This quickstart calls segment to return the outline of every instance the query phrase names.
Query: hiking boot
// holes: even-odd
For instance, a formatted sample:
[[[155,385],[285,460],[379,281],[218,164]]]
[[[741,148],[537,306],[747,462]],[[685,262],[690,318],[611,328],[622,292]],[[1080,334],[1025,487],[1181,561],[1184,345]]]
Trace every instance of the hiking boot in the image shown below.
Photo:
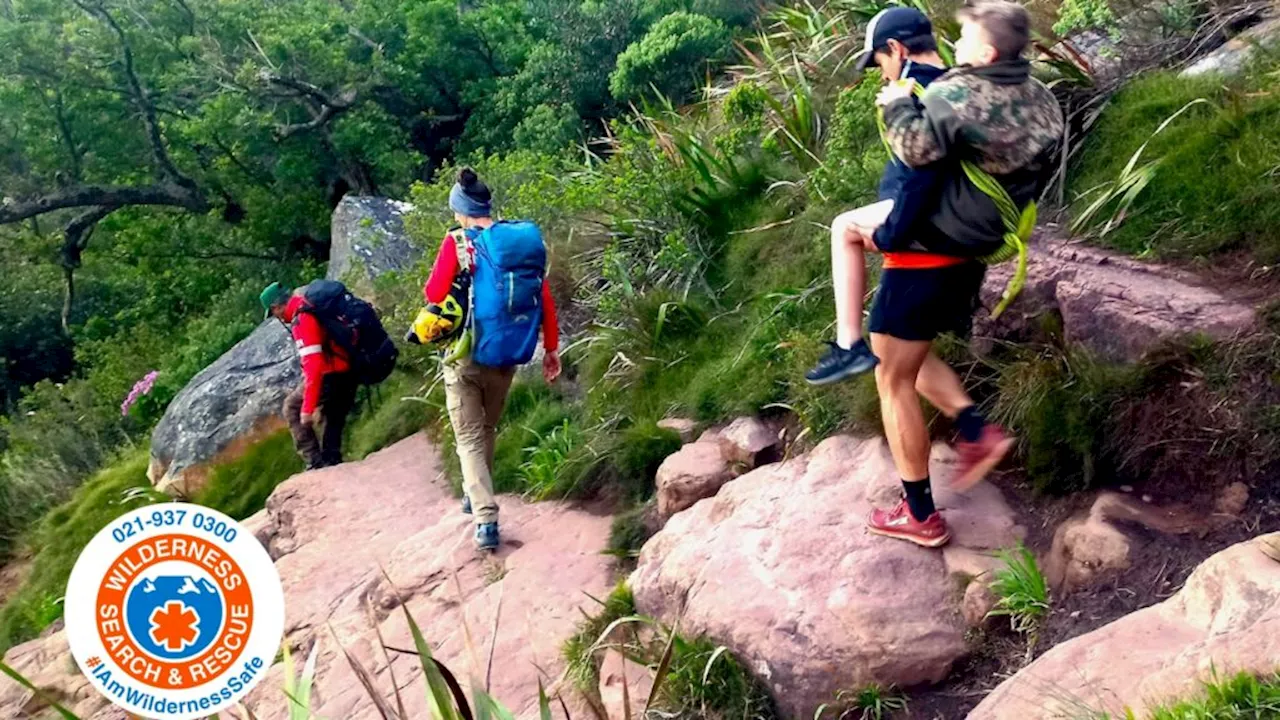
[[[935,512],[923,521],[916,520],[911,514],[904,498],[898,505],[891,510],[873,509],[867,521],[868,530],[874,534],[904,540],[925,547],[936,548],[946,544],[951,538],[945,522],[939,513]]]
[[[470,499],[468,495],[464,493],[462,500],[461,507],[463,514],[470,515],[473,513],[472,507]]]
[[[1003,459],[1012,448],[1015,442],[1014,438],[1008,436],[1000,426],[989,424],[984,427],[978,442],[959,441],[954,445],[959,457],[959,471],[949,484],[953,490],[964,492],[986,477]]]
[[[485,523],[476,526],[475,542],[480,550],[496,550],[500,543],[499,527],[497,523]]]
[[[829,349],[805,376],[806,381],[814,385],[824,385],[834,383],[872,370],[879,362],[878,358],[874,355],[865,340],[859,340],[848,350],[841,348],[837,343],[829,342]]]

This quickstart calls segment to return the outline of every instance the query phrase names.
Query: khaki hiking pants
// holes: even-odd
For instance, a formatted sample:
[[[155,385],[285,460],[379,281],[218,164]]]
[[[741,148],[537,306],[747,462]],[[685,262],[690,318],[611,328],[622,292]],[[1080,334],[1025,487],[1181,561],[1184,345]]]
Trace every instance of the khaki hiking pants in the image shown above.
[[[494,492],[492,469],[497,429],[514,376],[516,368],[495,368],[463,361],[455,365],[446,364],[443,371],[448,409],[454,432],[457,453],[460,459],[464,482],[464,491],[470,499],[476,524],[497,523],[499,510]]]

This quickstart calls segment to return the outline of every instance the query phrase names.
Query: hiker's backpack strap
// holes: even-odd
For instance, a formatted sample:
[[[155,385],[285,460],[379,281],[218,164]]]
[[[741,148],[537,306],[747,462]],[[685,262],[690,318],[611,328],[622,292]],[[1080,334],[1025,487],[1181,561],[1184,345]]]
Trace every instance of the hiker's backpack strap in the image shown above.
[[[1029,243],[1037,218],[1037,203],[1031,200],[1020,212],[1006,189],[991,175],[971,161],[963,159],[960,164],[969,181],[992,200],[1000,214],[1005,231],[1003,238],[1004,244],[1000,249],[979,259],[986,264],[998,264],[1017,257],[1017,267],[998,304],[991,314],[992,319],[998,318],[1019,293],[1025,284],[1027,273]],[[876,117],[881,140],[890,156],[894,157],[893,149],[887,138],[887,128],[882,107],[877,107]],[[922,97],[926,89],[917,82],[913,90],[915,97]]]

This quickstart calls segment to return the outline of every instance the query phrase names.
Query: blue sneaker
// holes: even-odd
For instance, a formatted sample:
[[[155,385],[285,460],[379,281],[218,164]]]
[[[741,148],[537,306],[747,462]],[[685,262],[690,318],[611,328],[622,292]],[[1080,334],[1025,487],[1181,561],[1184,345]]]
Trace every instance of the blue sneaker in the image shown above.
[[[832,341],[827,344],[831,347],[805,376],[806,381],[813,385],[824,385],[837,382],[870,371],[880,362],[864,340],[859,340],[849,350],[845,350]]]
[[[469,495],[464,494],[462,500],[462,512],[467,515],[471,515],[473,511]]]
[[[475,541],[478,547],[483,550],[496,550],[500,544],[499,528],[497,523],[486,523],[481,524],[476,527]]]

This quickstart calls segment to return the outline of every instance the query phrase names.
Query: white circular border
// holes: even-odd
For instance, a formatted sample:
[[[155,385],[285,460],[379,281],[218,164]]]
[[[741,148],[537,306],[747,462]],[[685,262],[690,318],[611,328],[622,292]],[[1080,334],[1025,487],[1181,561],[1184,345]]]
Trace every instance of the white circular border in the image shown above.
[[[196,720],[233,707],[265,677],[280,648],[284,627],[284,596],[279,574],[266,550],[252,533],[240,523],[218,511],[198,505],[183,503],[163,503],[138,508],[122,515],[96,534],[79,556],[69,579],[64,604],[65,631],[73,657],[93,688],[114,704],[136,715],[159,720]],[[238,564],[251,590],[254,606],[254,622],[244,649],[233,665],[207,682],[189,689],[171,690],[144,685],[128,675],[114,663],[98,634],[96,601],[100,586],[112,564],[127,549],[154,536],[177,533],[194,535],[219,547]],[[113,678],[140,688],[162,701],[183,702],[198,701],[220,692],[230,678],[243,673],[245,663],[263,657],[263,665],[247,685],[228,699],[206,709],[185,713],[158,714],[114,696],[100,686],[87,662],[90,657],[98,657],[104,666],[112,670]],[[195,514],[212,517],[237,531],[235,538],[229,543],[209,532],[191,526]],[[156,511],[187,511],[183,524],[152,527],[144,526]],[[120,543],[113,536],[113,531],[136,520],[143,520],[144,529]]]

